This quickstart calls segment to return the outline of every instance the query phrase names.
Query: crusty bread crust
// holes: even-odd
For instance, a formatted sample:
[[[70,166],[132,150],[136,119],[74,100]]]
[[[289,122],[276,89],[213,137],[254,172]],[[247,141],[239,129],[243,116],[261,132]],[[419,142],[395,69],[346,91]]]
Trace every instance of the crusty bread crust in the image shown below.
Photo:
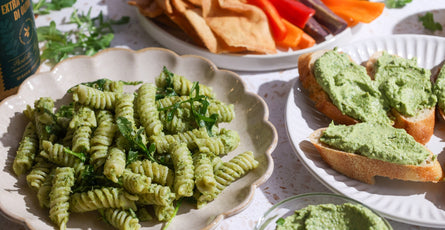
[[[333,169],[351,178],[370,184],[375,184],[375,176],[380,176],[387,177],[391,179],[396,179],[408,181],[429,182],[437,183],[437,182],[441,181],[444,175],[443,170],[437,159],[432,160],[421,165],[403,165],[370,158],[363,156],[333,149],[320,142],[320,138],[323,132],[327,128],[322,128],[313,132],[309,137],[310,141],[314,145],[325,162],[330,165]],[[434,156],[432,152],[430,156]]]
[[[308,91],[310,97],[315,103],[315,108],[333,120],[338,123],[343,124],[349,125],[359,123],[356,119],[342,113],[332,102],[328,95],[317,82],[315,77],[313,73],[313,66],[316,60],[324,54],[328,50],[321,50],[310,53],[306,53],[299,56],[298,63],[299,79],[302,83],[303,87]]]
[[[316,109],[323,113],[337,123],[349,125],[358,123],[359,121],[342,113],[332,102],[328,95],[316,81],[313,71],[313,66],[315,61],[324,54],[328,50],[322,50],[300,55],[298,62],[299,79],[302,83],[303,87],[308,91],[310,97],[315,103]],[[431,138],[434,132],[435,118],[435,108],[433,107],[422,111],[417,115],[413,117],[408,117],[401,114],[394,109],[391,110],[392,115],[395,119],[394,122],[394,127],[406,129],[407,133],[413,136],[415,140],[422,144],[426,144]],[[382,54],[382,52],[375,52],[365,64],[366,69],[369,76],[374,80],[375,68],[375,64],[377,60]]]

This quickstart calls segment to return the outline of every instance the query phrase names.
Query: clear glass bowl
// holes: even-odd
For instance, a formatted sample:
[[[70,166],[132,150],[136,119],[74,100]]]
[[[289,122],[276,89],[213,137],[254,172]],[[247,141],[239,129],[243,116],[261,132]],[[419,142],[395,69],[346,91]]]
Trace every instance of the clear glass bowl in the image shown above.
[[[392,228],[388,221],[379,214],[367,206],[357,201],[347,197],[340,195],[328,193],[307,193],[309,194],[304,194],[293,196],[279,202],[269,209],[259,220],[256,226],[255,225],[255,230],[275,230],[276,226],[276,221],[280,218],[284,218],[290,215],[294,214],[294,211],[304,208],[309,205],[330,204],[341,204],[348,203],[359,204],[371,210],[378,216],[382,218],[388,229],[392,229]]]

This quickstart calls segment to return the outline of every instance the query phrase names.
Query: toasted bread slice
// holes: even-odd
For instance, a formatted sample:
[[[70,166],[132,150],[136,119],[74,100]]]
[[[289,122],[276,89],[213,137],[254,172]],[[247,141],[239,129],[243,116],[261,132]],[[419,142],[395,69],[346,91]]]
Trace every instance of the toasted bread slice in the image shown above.
[[[328,95],[317,82],[315,77],[313,73],[313,66],[316,60],[324,54],[328,50],[320,50],[310,53],[306,53],[299,56],[298,63],[299,79],[302,83],[303,87],[307,90],[311,99],[315,102],[315,106],[317,110],[318,110],[336,122],[343,124],[349,125],[358,123],[359,121],[349,116],[342,113],[332,102]]]
[[[395,118],[394,127],[398,128],[402,128],[406,130],[408,134],[412,135],[416,141],[422,144],[426,144],[431,138],[434,132],[435,120],[435,107],[433,107],[421,110],[416,116],[409,117],[404,115],[400,113],[395,109],[391,109],[391,113]],[[365,65],[368,73],[373,80],[376,72],[375,66],[378,59],[383,53],[383,51],[379,51],[374,53],[368,60]]]
[[[371,159],[367,157],[334,149],[320,142],[320,138],[326,128],[322,128],[313,132],[309,137],[310,140],[316,148],[325,162],[330,165],[333,169],[351,178],[370,184],[375,184],[375,176],[380,176],[387,177],[391,179],[396,179],[408,181],[429,182],[437,183],[444,177],[443,170],[437,158],[433,157],[433,153],[428,161],[420,165],[405,165],[388,162],[376,159]]]

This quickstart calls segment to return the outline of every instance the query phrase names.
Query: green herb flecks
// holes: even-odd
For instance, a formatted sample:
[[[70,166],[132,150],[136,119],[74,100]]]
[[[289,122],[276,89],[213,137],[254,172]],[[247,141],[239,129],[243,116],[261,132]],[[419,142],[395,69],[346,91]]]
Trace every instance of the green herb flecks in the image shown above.
[[[51,10],[52,11],[56,11],[60,10],[64,8],[72,7],[76,2],[76,0],[53,0],[49,1],[45,0],[39,0],[38,2],[34,2],[33,5],[33,13],[37,15],[42,15],[49,14]]]
[[[385,4],[387,8],[402,8],[407,4],[413,1],[411,0],[386,0]]]
[[[130,17],[123,17],[119,20],[105,20],[101,11],[97,17],[91,18],[91,7],[87,14],[80,13],[76,10],[74,10],[70,17],[68,24],[75,24],[78,28],[67,32],[62,32],[56,28],[55,22],[51,21],[49,26],[45,26],[37,28],[38,37],[40,42],[45,42],[41,57],[42,61],[48,60],[51,64],[55,64],[64,59],[72,55],[86,55],[91,56],[101,50],[109,47],[114,37],[112,25],[118,25],[128,23]]]
[[[107,179],[101,172],[101,170],[95,171],[93,166],[91,165],[85,165],[85,167],[82,171],[80,177],[73,188],[73,193],[77,193],[84,192],[103,187],[113,187],[117,185],[112,182],[112,181]]]
[[[127,157],[127,165],[131,161],[138,159],[140,157],[145,157],[154,162],[158,162],[153,156],[156,148],[153,143],[147,148],[143,141],[143,133],[144,129],[142,128],[135,130],[132,128],[132,124],[129,120],[124,117],[118,117],[116,121],[119,130],[122,135],[127,139],[130,144],[130,149],[129,153]],[[142,152],[142,156],[141,156],[140,152]]]
[[[439,22],[435,22],[434,20],[434,16],[431,12],[427,12],[425,15],[421,16],[418,17],[419,21],[421,21],[423,26],[427,29],[431,31],[432,32],[438,31],[442,31],[442,26]]]
[[[79,152],[75,152],[65,147],[64,148],[64,152],[74,156],[78,158],[83,162],[87,161],[86,160],[86,157],[84,153]]]

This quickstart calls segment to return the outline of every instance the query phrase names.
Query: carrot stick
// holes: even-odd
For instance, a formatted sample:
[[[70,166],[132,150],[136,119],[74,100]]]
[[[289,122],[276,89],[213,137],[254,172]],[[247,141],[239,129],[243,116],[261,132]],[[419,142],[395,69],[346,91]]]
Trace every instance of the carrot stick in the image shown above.
[[[311,47],[315,45],[316,41],[309,35],[308,34],[303,32],[302,37],[301,35],[300,43],[298,45],[298,49],[303,49]]]
[[[386,4],[378,2],[374,2],[355,0],[322,0],[323,3],[335,13],[347,21],[354,21],[366,23],[370,23],[379,16],[380,16]]]
[[[276,45],[283,48],[287,48],[298,49],[298,45],[300,42],[302,35],[305,32],[298,27],[294,25],[288,21],[284,19],[282,19],[282,20],[284,24],[287,29],[287,33],[286,37],[282,40],[280,41],[276,41]]]

